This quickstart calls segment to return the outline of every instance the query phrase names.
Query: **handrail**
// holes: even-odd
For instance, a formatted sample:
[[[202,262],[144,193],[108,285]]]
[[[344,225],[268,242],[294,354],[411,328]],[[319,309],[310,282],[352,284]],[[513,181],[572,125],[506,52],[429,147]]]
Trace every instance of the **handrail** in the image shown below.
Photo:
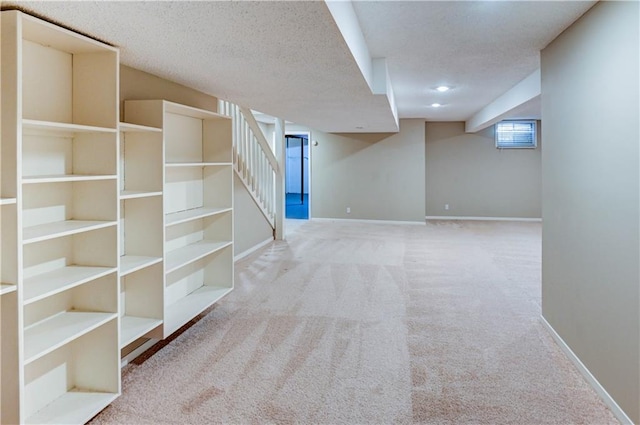
[[[281,170],[273,151],[250,109],[241,107],[227,101],[219,100],[219,113],[233,118],[233,163],[236,173],[273,229],[275,230],[276,216],[276,183]]]

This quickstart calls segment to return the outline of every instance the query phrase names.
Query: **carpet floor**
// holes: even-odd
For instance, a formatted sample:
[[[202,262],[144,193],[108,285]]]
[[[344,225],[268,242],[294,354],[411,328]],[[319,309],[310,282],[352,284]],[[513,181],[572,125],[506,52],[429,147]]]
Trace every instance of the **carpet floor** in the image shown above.
[[[274,243],[236,264],[236,289],[194,324],[155,353],[124,367],[122,396],[93,420],[93,424],[208,424],[212,423],[345,424],[612,424],[619,423],[554,342],[540,322],[541,228],[540,223],[463,222],[432,222],[425,226],[314,221],[296,223],[288,232],[288,241]]]

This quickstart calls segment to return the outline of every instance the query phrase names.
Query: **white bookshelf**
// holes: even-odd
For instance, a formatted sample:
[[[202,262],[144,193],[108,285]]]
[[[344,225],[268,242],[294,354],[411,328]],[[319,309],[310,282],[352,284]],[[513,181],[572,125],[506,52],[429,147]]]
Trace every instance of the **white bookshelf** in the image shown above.
[[[0,204],[2,220],[2,410],[1,423],[84,423],[111,402],[120,392],[118,312],[118,180],[119,54],[117,49],[17,11],[2,11],[2,106],[1,185]]]
[[[163,226],[162,197],[164,171],[163,167],[162,128],[122,122],[119,125],[120,135],[119,156],[120,184],[119,188],[120,210],[120,336],[119,345],[122,350],[140,338],[162,338],[161,328],[163,315],[163,297],[164,277],[162,272],[164,255],[163,248]]]
[[[164,177],[162,191],[163,195],[164,251],[163,337],[168,336],[219,300],[223,296],[233,289],[233,210],[232,193],[233,189],[232,148],[232,129],[230,119],[213,112],[160,100],[143,101],[125,101],[125,117],[127,121],[147,126],[162,128]]]

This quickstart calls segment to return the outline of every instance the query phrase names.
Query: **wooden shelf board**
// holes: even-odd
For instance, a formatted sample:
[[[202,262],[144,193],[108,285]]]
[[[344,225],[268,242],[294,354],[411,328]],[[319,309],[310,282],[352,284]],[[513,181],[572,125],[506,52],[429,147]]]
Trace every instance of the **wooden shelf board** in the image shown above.
[[[67,311],[56,315],[25,328],[24,333],[24,354],[25,364],[32,362],[117,317],[117,313]]]
[[[165,225],[169,226],[178,224],[193,220],[207,217],[227,212],[233,210],[230,208],[218,208],[203,207],[167,214],[165,217]]]
[[[197,108],[179,104],[172,102],[168,101],[164,101],[165,112],[170,113],[181,115],[185,115],[193,118],[204,119],[211,119],[230,120],[230,117],[213,112]]]
[[[75,234],[103,228],[117,225],[116,221],[99,221],[77,220],[68,220],[66,221],[50,223],[29,227],[23,229],[23,243],[27,244]]]
[[[110,128],[91,126],[77,124],[45,121],[28,119],[23,119],[22,121],[24,129],[31,130],[41,130],[50,132],[65,133],[114,133],[118,130],[114,128]]]
[[[82,390],[73,389],[52,402],[26,420],[25,424],[60,424],[85,423],[102,410],[119,396],[115,393],[93,392]]]
[[[158,263],[162,261],[162,257],[138,256],[129,255],[125,255],[120,257],[120,276],[122,277],[139,270],[150,266]]]
[[[185,297],[180,299],[174,303],[165,307],[165,335],[169,335],[226,295],[234,289],[229,287],[209,286],[202,286]]]
[[[190,264],[203,258],[232,244],[230,241],[212,241],[204,240],[167,252],[165,256],[165,273],[170,273],[186,265]]]
[[[16,285],[2,283],[1,285],[0,283],[0,295],[4,295],[16,291],[17,287]]]
[[[153,127],[142,125],[123,122],[119,122],[119,130],[122,132],[162,132],[162,128]]]
[[[31,277],[24,280],[24,304],[29,304],[40,300],[47,297],[83,284],[102,277],[117,271],[114,267],[68,266]]]
[[[120,198],[121,200],[141,198],[160,196],[162,195],[162,191],[156,191],[128,190],[124,190],[120,192]]]
[[[196,167],[217,166],[229,166],[233,165],[229,162],[168,162],[164,165],[169,168],[174,167]]]
[[[162,324],[162,320],[156,319],[138,317],[125,315],[121,317],[120,342],[120,348],[122,348],[147,334],[148,333]]]
[[[16,198],[0,198],[0,205],[12,205],[17,203],[17,202]]]
[[[92,181],[103,180],[116,180],[118,175],[87,175],[69,174],[67,175],[53,175],[31,176],[27,176],[23,177],[23,184],[55,183],[60,182]]]

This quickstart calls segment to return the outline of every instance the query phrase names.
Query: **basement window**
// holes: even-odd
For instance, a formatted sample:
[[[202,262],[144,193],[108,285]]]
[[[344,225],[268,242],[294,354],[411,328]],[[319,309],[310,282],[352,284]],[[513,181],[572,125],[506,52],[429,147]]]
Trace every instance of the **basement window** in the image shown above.
[[[495,125],[495,138],[496,148],[502,149],[507,148],[536,148],[537,144],[536,129],[536,120],[521,121],[504,121],[500,122]]]

